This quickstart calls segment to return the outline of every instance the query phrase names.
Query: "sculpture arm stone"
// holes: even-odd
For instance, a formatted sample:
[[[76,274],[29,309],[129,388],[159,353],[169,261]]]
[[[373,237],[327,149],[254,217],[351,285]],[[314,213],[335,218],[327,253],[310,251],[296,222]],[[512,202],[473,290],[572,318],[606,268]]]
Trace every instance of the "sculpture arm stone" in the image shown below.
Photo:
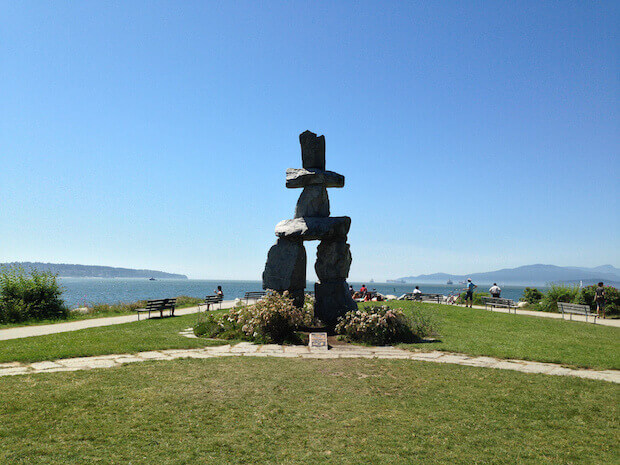
[[[345,184],[345,178],[343,175],[330,171],[326,171],[312,168],[308,169],[303,168],[299,169],[293,168],[288,168],[286,171],[286,188],[301,188],[313,185],[321,185],[327,188],[342,188]]]

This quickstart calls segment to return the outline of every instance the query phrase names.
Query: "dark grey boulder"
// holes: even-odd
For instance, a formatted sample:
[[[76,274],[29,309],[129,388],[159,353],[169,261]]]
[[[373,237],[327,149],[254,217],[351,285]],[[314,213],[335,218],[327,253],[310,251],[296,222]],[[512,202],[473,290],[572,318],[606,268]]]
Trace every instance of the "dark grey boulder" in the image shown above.
[[[263,289],[271,289],[281,292],[285,290],[293,291],[306,288],[306,252],[302,242],[297,240],[278,239],[275,245],[269,250],[267,260],[263,274]]]
[[[302,166],[305,168],[314,168],[322,170],[325,170],[325,140],[324,136],[318,136],[308,130],[307,130],[299,136],[302,154]]]
[[[352,298],[349,291],[347,282],[344,280],[315,283],[315,297],[314,316],[330,327],[334,327],[337,324],[338,318],[344,316],[348,311],[357,310],[357,304]]]
[[[328,217],[330,213],[329,197],[326,188],[322,186],[309,186],[304,188],[298,200],[295,210],[294,218],[306,217]]]
[[[325,218],[313,217],[305,217],[282,221],[277,224],[275,230],[276,236],[283,238],[309,240],[335,239],[340,238],[345,239],[350,228],[351,218],[344,216],[342,217],[329,217]]]
[[[350,250],[350,246],[343,239],[339,240],[322,240],[317,249],[317,259],[315,265],[315,270],[320,281],[324,282],[343,279],[347,279],[352,261],[352,256]]]
[[[286,188],[300,188],[312,185],[321,185],[328,188],[340,188],[344,187],[345,181],[345,177],[342,175],[334,172],[315,169],[304,169],[288,168],[286,171]]]

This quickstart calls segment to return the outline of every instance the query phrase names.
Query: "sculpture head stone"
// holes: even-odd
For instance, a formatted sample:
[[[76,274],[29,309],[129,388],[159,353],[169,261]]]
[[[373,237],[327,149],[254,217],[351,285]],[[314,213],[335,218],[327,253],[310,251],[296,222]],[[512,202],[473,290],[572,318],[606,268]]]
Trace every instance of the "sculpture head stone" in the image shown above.
[[[318,136],[307,129],[305,132],[301,133],[299,137],[302,153],[302,164],[303,168],[310,169],[314,168],[316,169],[325,170],[325,140],[324,136]]]

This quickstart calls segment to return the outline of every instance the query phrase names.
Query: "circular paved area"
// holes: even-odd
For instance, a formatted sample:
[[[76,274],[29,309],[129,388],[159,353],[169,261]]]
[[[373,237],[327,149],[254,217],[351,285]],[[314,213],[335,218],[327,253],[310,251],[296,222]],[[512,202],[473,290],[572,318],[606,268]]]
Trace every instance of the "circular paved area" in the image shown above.
[[[328,350],[312,350],[305,346],[260,345],[243,342],[235,345],[226,345],[194,349],[149,351],[132,354],[119,354],[100,356],[62,359],[25,364],[14,362],[0,364],[0,376],[19,375],[118,367],[123,364],[159,360],[163,361],[184,358],[208,358],[228,356],[267,357],[279,357],[305,359],[367,358],[372,359],[398,359],[462,365],[561,376],[571,376],[615,383],[620,383],[620,370],[606,370],[600,371],[584,369],[570,369],[557,364],[515,360],[506,360],[489,357],[479,357],[462,354],[438,351],[424,352],[414,352],[391,347],[335,346]]]

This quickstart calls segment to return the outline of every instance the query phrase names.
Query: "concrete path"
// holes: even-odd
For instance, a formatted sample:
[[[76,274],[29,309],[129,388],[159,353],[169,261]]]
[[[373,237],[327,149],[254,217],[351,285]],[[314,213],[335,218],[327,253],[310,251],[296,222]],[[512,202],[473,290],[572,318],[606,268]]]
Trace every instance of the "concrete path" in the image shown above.
[[[27,326],[0,330],[0,340],[5,340],[44,335],[72,331],[90,328],[120,324],[138,321],[137,314],[112,317],[96,318],[60,323],[44,325]],[[198,307],[189,307],[175,310],[175,315],[184,315],[198,312]],[[221,307],[224,309],[233,307],[236,301],[223,301]],[[146,319],[142,313],[141,321]],[[159,316],[154,313],[152,317]]]
[[[563,319],[562,313],[557,313],[536,311],[517,309],[516,311],[516,315],[534,316],[536,317],[556,319]],[[609,319],[611,318],[601,319],[597,318],[595,323],[605,326],[620,327],[620,319]],[[572,315],[572,321],[585,322],[594,324],[594,317],[588,317],[586,322],[586,317],[581,315]],[[503,313],[509,313],[508,309],[502,308],[494,308],[493,310],[487,309],[489,311]],[[473,308],[478,309],[485,310],[485,306],[480,306],[474,305]],[[563,318],[567,321],[571,321],[571,316],[567,315]],[[455,306],[466,308],[461,303]],[[514,309],[509,312],[514,315]]]
[[[0,364],[0,376],[21,375],[67,371],[85,370],[97,368],[112,368],[128,363],[158,360],[171,360],[185,358],[197,358],[201,359],[228,356],[267,357],[276,357],[300,359],[330,359],[353,358],[382,359],[398,359],[462,365],[561,376],[569,376],[610,382],[620,384],[620,371],[616,370],[597,371],[593,370],[566,368],[558,364],[534,362],[519,360],[506,360],[489,357],[478,357],[455,353],[437,351],[427,352],[415,352],[388,347],[336,346],[328,350],[315,351],[303,346],[259,345],[243,342],[232,346],[228,345],[195,349],[150,351],[134,354],[122,354],[64,359],[23,364],[18,362]]]

